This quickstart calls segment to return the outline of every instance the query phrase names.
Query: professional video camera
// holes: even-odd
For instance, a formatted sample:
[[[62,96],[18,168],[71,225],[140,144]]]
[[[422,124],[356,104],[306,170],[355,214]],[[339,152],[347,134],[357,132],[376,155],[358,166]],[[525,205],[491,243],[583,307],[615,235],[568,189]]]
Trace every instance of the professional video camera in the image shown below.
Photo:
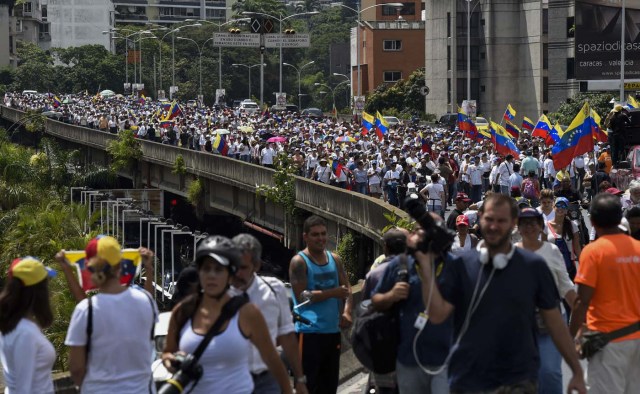
[[[437,223],[426,210],[423,203],[418,199],[409,197],[405,201],[405,210],[422,228],[424,232],[424,236],[420,243],[417,245],[416,249],[423,252],[432,252],[436,254],[443,254],[450,250],[455,238],[455,233],[447,228],[441,223]]]
[[[193,381],[199,380],[203,373],[202,367],[196,360],[193,355],[189,354],[175,353],[175,360],[171,362],[172,366],[176,371],[170,379],[168,379],[158,391],[158,394],[178,394],[182,393],[187,385]]]

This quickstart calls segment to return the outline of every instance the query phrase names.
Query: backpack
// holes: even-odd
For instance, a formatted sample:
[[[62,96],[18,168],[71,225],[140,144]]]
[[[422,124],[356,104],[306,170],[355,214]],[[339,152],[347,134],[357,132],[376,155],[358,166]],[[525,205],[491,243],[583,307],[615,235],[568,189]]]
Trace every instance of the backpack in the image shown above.
[[[396,368],[397,350],[399,334],[399,319],[397,311],[393,308],[383,312],[374,310],[369,299],[359,304],[356,310],[356,320],[353,328],[351,340],[352,349],[356,357],[364,367],[375,373],[382,374],[393,372]],[[407,272],[407,254],[400,255],[398,274]]]
[[[529,179],[525,179],[522,183],[522,196],[528,199],[533,199],[537,198],[537,194],[533,180]]]

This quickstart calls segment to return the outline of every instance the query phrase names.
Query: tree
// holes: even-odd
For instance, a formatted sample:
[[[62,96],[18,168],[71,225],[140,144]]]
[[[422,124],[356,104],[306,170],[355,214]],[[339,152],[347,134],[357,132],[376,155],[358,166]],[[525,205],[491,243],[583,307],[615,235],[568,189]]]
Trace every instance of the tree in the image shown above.
[[[550,113],[548,117],[552,123],[558,122],[563,125],[569,125],[574,118],[579,112],[587,99],[592,109],[593,109],[604,119],[613,106],[610,101],[616,97],[613,93],[578,93],[558,108],[556,112]]]
[[[55,83],[55,78],[53,65],[53,61],[50,55],[38,47],[36,44],[24,41],[18,41],[17,50],[19,61],[15,76],[15,80],[11,86],[12,90],[18,91],[30,89],[47,92],[51,90]]]
[[[422,113],[424,108],[424,97],[420,92],[420,88],[424,86],[425,71],[421,68],[411,73],[408,79],[399,81],[392,85],[383,83],[376,88],[367,98],[367,103],[365,109],[368,113],[382,112],[386,114],[399,116],[404,118],[408,118],[415,113]]]

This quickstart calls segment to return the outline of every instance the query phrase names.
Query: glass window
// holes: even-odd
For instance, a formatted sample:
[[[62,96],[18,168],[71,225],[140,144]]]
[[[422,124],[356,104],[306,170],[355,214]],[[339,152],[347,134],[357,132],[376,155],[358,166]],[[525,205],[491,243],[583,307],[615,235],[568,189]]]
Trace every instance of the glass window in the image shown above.
[[[542,24],[542,33],[544,34],[548,34],[548,29],[549,25],[548,20],[548,9],[544,8],[546,9],[543,9],[542,19],[543,17]]]
[[[384,71],[383,76],[383,81],[386,82],[396,82],[402,79],[402,75],[401,71]]]
[[[567,79],[575,79],[575,59],[573,58],[567,58],[566,67],[567,75]]]
[[[31,13],[32,11],[32,4],[31,2],[27,2],[23,4],[23,12],[26,13]]]
[[[548,57],[549,59],[548,52],[548,44],[546,43],[543,44],[543,50],[542,48],[543,54],[542,53],[543,59],[543,69],[548,69]]]
[[[575,17],[572,16],[567,18],[567,38],[570,38],[575,36]]]
[[[383,50],[386,51],[400,51],[402,48],[402,41],[400,40],[383,40]]]

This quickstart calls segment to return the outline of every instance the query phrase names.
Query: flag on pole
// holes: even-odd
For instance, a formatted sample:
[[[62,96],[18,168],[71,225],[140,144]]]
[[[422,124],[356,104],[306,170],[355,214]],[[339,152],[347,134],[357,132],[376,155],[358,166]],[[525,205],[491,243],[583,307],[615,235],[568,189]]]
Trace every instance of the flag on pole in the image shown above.
[[[168,112],[168,118],[169,120],[173,119],[178,116],[182,113],[182,111],[179,105],[175,100],[171,105],[171,106]]]
[[[506,121],[506,124],[505,128],[508,133],[512,136],[512,138],[517,140],[519,138],[520,130],[517,126],[509,121]]]
[[[498,153],[505,156],[509,154],[513,155],[514,157],[518,157],[520,155],[520,151],[517,147],[514,142],[511,138],[509,133],[500,125],[490,120],[490,128],[495,148]]]
[[[336,160],[331,160],[331,163],[330,163],[332,170],[337,178],[338,177],[341,175],[341,174],[344,167],[342,164],[340,164],[338,159],[334,159]]]
[[[228,146],[225,140],[221,134],[217,133],[215,139],[214,138],[213,148],[217,150],[221,155],[226,156],[228,155]]]
[[[375,118],[376,133],[380,141],[384,140],[384,136],[388,134],[389,125],[387,122],[379,112],[380,111],[376,111],[376,120]]]
[[[476,126],[469,116],[466,114],[462,108],[458,106],[457,125],[459,130],[463,131],[465,137],[475,141],[479,140],[478,130]]]
[[[592,130],[593,138],[599,142],[608,142],[608,134],[606,130],[601,125],[601,118],[593,108],[590,109],[591,115],[592,120],[593,118]]]
[[[362,114],[362,130],[361,132],[363,136],[366,136],[371,131],[375,124],[375,120],[374,116],[363,111]]]
[[[528,118],[525,116],[523,119],[522,128],[529,131],[529,132],[533,131],[534,127],[535,127],[533,121]]]
[[[505,120],[513,122],[514,119],[516,115],[516,112],[514,108],[509,104],[508,104],[507,108],[504,114],[504,118]]]
[[[62,103],[60,99],[56,96],[54,96],[53,100],[53,104],[54,108],[58,108]]]
[[[594,148],[593,130],[595,123],[588,103],[585,103],[580,111],[573,120],[566,131],[562,134],[560,140],[552,147],[552,153],[554,168],[557,170],[567,167],[576,156],[592,151]]]
[[[640,108],[640,106],[634,97],[630,95],[628,95],[627,105],[626,105],[628,109],[633,109]]]

